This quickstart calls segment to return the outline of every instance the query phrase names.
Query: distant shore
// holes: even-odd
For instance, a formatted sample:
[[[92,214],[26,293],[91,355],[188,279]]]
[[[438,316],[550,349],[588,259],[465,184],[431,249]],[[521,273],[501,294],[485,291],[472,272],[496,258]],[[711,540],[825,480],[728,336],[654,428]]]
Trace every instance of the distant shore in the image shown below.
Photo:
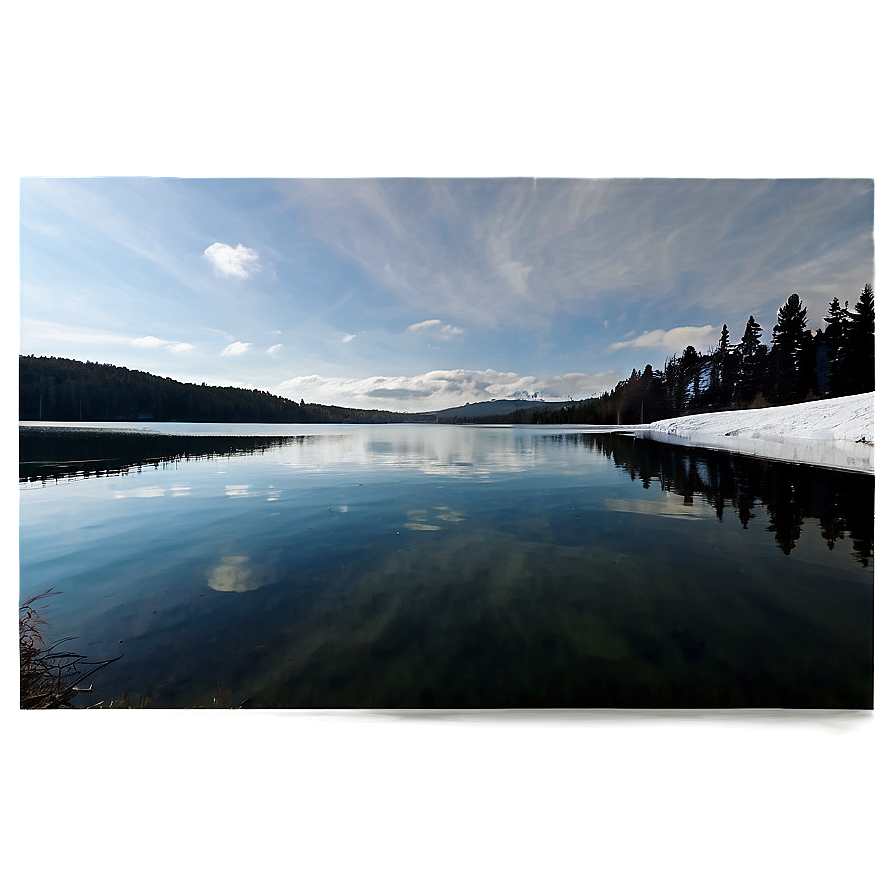
[[[772,408],[719,412],[675,418],[627,428],[641,437],[674,444],[683,444],[719,449],[766,458],[874,474],[874,392],[863,394]]]

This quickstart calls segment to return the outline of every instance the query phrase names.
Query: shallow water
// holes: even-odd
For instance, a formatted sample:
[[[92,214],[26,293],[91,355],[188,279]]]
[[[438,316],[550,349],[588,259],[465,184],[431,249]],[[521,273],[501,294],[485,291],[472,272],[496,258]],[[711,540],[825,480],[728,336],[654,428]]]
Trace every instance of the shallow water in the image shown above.
[[[171,424],[58,430],[22,427],[20,464],[22,597],[56,587],[44,611],[55,637],[74,636],[76,651],[96,659],[124,655],[94,677],[93,693],[77,698],[82,705],[122,698],[156,707],[235,705],[263,707],[775,707],[866,708],[872,705],[874,478],[643,441],[586,428],[452,426],[229,426]]]

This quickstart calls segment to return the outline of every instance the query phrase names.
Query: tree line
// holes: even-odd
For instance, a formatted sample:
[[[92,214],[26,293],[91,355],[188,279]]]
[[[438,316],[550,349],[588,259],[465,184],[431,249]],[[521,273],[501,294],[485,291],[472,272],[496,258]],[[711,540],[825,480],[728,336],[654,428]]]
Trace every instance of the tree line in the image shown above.
[[[831,551],[838,542],[850,539],[852,546],[851,557],[866,568],[873,554],[874,478],[798,465],[782,465],[739,454],[702,449],[688,450],[650,440],[626,438],[615,434],[575,433],[556,437],[573,441],[605,456],[634,479],[640,479],[645,490],[655,483],[663,490],[681,496],[686,506],[699,501],[713,508],[719,522],[727,511],[735,515],[745,530],[755,519],[773,536],[779,549],[787,556],[794,550],[808,523],[817,522],[806,530],[821,536]]]
[[[534,423],[552,424],[579,423],[621,425],[650,422],[680,415],[725,410],[785,405],[806,401],[864,393],[875,390],[875,322],[873,286],[866,283],[853,310],[833,297],[824,320],[826,326],[813,332],[806,326],[807,312],[798,295],[793,293],[779,309],[769,345],[763,343],[762,328],[750,314],[740,343],[733,343],[727,324],[723,325],[717,345],[702,353],[689,344],[681,354],[668,357],[661,371],[649,364],[598,397],[550,409],[531,408],[477,422]]]
[[[405,421],[409,415],[376,410],[370,411],[294,401],[259,390],[182,383],[171,379],[108,364],[29,355],[19,357],[19,419],[33,421],[90,422],[180,421],[199,422],[292,423],[372,423]]]

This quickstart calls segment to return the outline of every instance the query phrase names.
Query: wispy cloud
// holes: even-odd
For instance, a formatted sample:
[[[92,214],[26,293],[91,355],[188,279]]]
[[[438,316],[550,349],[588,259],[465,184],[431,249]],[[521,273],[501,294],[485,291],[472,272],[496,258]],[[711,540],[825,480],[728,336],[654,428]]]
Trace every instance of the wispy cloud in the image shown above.
[[[415,331],[433,328],[441,325],[441,321],[438,319],[431,319],[412,324],[406,328],[409,331]]]
[[[719,319],[758,312],[797,290],[815,316],[826,308],[832,294],[848,293],[871,277],[873,250],[869,226],[873,189],[870,181],[650,180],[539,180],[507,179],[396,181],[291,181],[281,186],[310,219],[313,235],[365,273],[374,287],[390,291],[426,320],[449,317],[461,326],[477,322],[496,329],[512,326],[540,330],[556,311],[603,320],[622,303],[636,305],[644,321],[661,316],[672,304],[683,313]]]
[[[459,335],[465,332],[465,329],[444,323],[439,319],[431,319],[415,323],[407,327],[408,332],[426,331],[435,330],[439,336],[444,339]]]
[[[204,250],[204,257],[210,261],[216,273],[221,276],[230,276],[245,279],[260,269],[258,252],[241,244],[234,247],[224,243],[216,242]]]
[[[511,261],[500,264],[498,268],[501,273],[516,292],[521,294],[526,292],[527,288],[527,279],[533,268],[533,265],[526,265],[517,261]]]
[[[647,331],[632,339],[612,343],[609,347],[610,352],[628,348],[639,349],[660,349],[666,352],[680,352],[690,344],[699,350],[713,341],[722,328],[711,325],[700,327],[685,326],[664,330],[658,329]]]
[[[58,246],[77,252],[87,259],[96,251],[103,255],[103,275],[107,280],[106,289],[113,283],[117,289],[132,295],[134,284],[132,276],[121,274],[119,267],[125,260],[129,263],[141,258],[156,267],[155,276],[168,276],[185,289],[201,288],[204,278],[199,276],[194,263],[186,261],[179,242],[194,243],[203,236],[189,224],[193,216],[185,211],[183,193],[163,178],[105,178],[99,179],[25,178],[22,182],[22,222],[27,228],[30,217],[37,216],[40,232],[55,238]],[[73,275],[83,274],[78,265],[64,265],[65,283],[73,283]],[[47,230],[45,217],[56,221]],[[227,220],[228,225],[235,226],[239,221]],[[219,205],[216,211],[219,217],[224,211]]]
[[[142,348],[165,348],[170,351],[177,354],[184,354],[190,352],[194,347],[191,343],[174,341],[175,340],[164,340],[150,335],[130,340],[130,344]]]
[[[271,346],[266,350],[268,354],[273,355],[277,355],[284,345],[280,344],[276,344]]]
[[[341,343],[347,343],[353,340],[356,336],[356,334],[345,334],[340,340]]]
[[[221,356],[235,356],[244,354],[250,347],[252,343],[246,343],[237,341],[231,343],[224,348],[220,353]]]
[[[34,340],[50,345],[63,344],[83,346],[101,346],[126,345],[133,342],[133,336],[104,329],[78,326],[56,321],[50,321],[36,318],[22,317],[21,322],[23,328],[27,327],[29,332]]]

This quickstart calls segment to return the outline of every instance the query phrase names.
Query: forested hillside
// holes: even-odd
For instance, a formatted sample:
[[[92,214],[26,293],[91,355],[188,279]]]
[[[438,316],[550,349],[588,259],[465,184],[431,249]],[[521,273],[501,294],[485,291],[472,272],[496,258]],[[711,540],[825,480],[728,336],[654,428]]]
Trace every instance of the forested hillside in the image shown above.
[[[597,398],[570,403],[559,409],[528,409],[478,422],[561,424],[565,423],[618,424],[648,423],[680,415],[724,410],[794,404],[802,401],[864,393],[875,390],[875,321],[873,288],[866,283],[853,310],[834,297],[824,319],[826,327],[813,332],[806,327],[807,311],[795,293],[779,309],[770,345],[762,342],[762,329],[750,314],[740,343],[733,343],[727,324],[723,325],[717,347],[702,353],[689,345],[680,356],[667,357],[662,372],[648,365]]]
[[[259,390],[191,384],[107,364],[28,355],[20,357],[20,394],[19,419],[33,421],[158,421],[280,423],[398,422],[409,419],[409,415],[300,403]]]

